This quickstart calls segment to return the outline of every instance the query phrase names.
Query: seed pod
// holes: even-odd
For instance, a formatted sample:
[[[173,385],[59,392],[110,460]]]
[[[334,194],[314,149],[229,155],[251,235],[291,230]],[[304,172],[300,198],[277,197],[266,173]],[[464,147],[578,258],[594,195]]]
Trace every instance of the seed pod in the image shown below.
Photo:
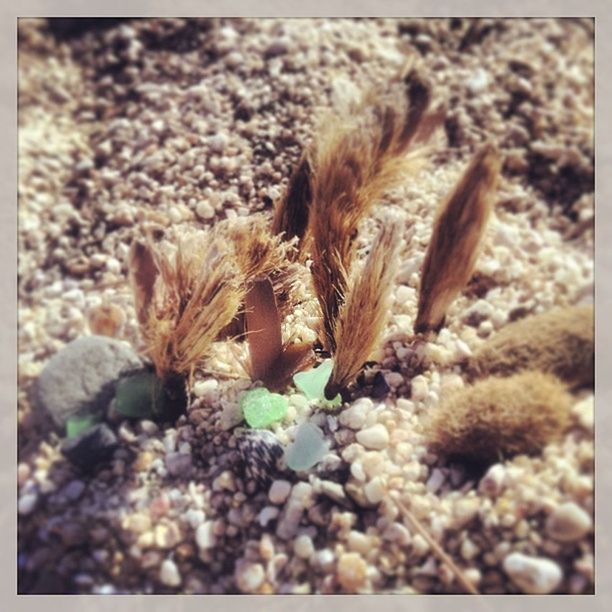
[[[491,375],[500,375],[505,376],[523,370],[537,370],[554,374],[572,387],[592,387],[594,383],[594,322],[592,305],[581,305],[563,308],[556,308],[546,313],[529,317],[509,324],[481,346],[467,362],[467,373],[473,378]]]
[[[516,374],[508,378],[490,377],[455,392],[442,400],[425,426],[425,433],[433,450],[447,456],[457,456],[479,463],[489,464],[497,461],[501,458],[523,453],[532,454],[540,452],[544,446],[558,438],[569,424],[572,398],[561,381],[552,375],[534,371]]]

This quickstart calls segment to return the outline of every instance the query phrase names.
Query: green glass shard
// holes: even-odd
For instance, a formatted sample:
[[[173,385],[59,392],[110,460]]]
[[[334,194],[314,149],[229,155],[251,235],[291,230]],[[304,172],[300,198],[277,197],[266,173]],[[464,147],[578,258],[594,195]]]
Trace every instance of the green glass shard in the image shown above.
[[[293,380],[297,388],[310,400],[324,401],[326,406],[331,407],[339,406],[342,402],[340,393],[332,400],[326,400],[323,392],[333,370],[333,360],[329,359],[321,363],[318,367],[308,371],[298,373],[294,375]]]
[[[247,423],[250,427],[257,428],[264,428],[280,420],[286,415],[288,408],[288,400],[283,396],[275,393],[271,393],[264,387],[250,390],[243,394],[240,400],[240,407]]]
[[[101,421],[101,417],[98,415],[73,415],[67,420],[66,424],[67,438],[69,439],[73,438]]]
[[[323,399],[320,403],[322,408],[335,408],[341,406],[343,402],[340,394],[338,394],[331,400]]]
[[[322,431],[319,427],[311,423],[306,422],[298,427],[294,441],[289,447],[286,452],[285,458],[288,467],[295,471],[301,471],[306,470],[312,467],[322,459],[329,450]]]
[[[154,373],[146,372],[142,372],[122,379],[117,386],[115,399],[117,412],[128,418],[149,419],[154,417],[154,404],[159,405],[163,399],[163,391],[161,381],[156,377]]]

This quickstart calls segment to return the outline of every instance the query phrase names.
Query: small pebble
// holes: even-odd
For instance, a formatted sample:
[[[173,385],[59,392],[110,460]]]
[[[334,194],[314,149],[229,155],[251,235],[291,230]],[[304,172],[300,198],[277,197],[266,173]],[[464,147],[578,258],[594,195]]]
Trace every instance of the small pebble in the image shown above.
[[[549,517],[546,523],[546,528],[547,532],[553,539],[563,542],[568,542],[575,541],[580,539],[590,532],[592,525],[592,520],[589,514],[573,502],[568,502],[557,507]]]
[[[275,520],[278,516],[280,512],[278,508],[274,506],[265,506],[259,513],[257,516],[257,520],[260,525],[265,528],[271,520]]]
[[[63,489],[62,493],[71,501],[76,501],[80,497],[84,490],[86,486],[84,482],[80,480],[73,480]]]
[[[206,550],[214,547],[216,543],[216,537],[214,533],[214,521],[206,521],[198,526],[195,536],[196,542],[200,549]]]
[[[385,493],[385,488],[382,481],[380,477],[376,476],[369,482],[364,486],[364,493],[368,501],[372,504],[377,504],[381,502],[384,497]]]
[[[367,565],[364,559],[357,553],[352,552],[348,553],[343,553],[338,560],[337,569],[337,577],[339,582],[345,591],[352,593],[356,592],[365,585],[367,578]]]
[[[365,447],[370,449],[381,450],[387,447],[389,443],[389,434],[385,426],[379,423],[361,431],[356,434],[357,441]]]
[[[429,391],[429,387],[427,379],[423,375],[418,375],[411,380],[411,399],[414,401],[422,401],[426,399],[428,395]]]
[[[166,460],[166,469],[171,476],[184,476],[190,472],[192,465],[192,460],[191,455],[172,452],[167,455]]]
[[[236,563],[235,577],[237,588],[243,593],[255,593],[262,584],[265,578],[265,571],[262,565],[258,563],[253,563],[247,562],[241,559]]]
[[[503,568],[506,573],[515,584],[522,592],[530,594],[548,594],[553,592],[559,585],[563,577],[562,571],[558,564],[547,558],[528,556],[514,551],[503,560]]]
[[[274,504],[281,505],[285,502],[289,495],[291,491],[291,483],[285,480],[275,480],[272,484],[269,491],[268,496],[270,502]]]
[[[169,559],[165,559],[160,568],[160,580],[165,586],[175,587],[181,585],[181,577],[177,566],[173,560]]]
[[[18,505],[18,513],[24,515],[30,514],[34,509],[38,500],[38,495],[35,493],[28,493],[23,495],[19,498]]]
[[[374,406],[372,402],[369,398],[360,398],[349,407],[341,412],[339,416],[339,420],[342,425],[358,431],[364,426],[366,419],[368,413],[372,410]]]
[[[299,535],[294,541],[294,551],[296,555],[300,558],[305,559],[309,559],[314,552],[314,545],[311,538],[307,535]]]
[[[490,497],[496,497],[502,492],[504,485],[506,473],[506,470],[503,464],[495,464],[490,467],[479,483],[479,492]]]

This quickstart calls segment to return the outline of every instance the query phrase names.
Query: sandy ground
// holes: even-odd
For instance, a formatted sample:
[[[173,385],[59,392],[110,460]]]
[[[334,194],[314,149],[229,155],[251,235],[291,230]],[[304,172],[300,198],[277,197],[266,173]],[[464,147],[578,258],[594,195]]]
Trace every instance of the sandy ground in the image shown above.
[[[466,384],[458,361],[515,318],[590,300],[593,286],[593,23],[587,20],[163,20],[114,21],[80,33],[61,23],[51,32],[44,21],[21,20],[19,46],[19,591],[23,593],[293,593],[388,592],[459,593],[465,589],[391,502],[378,496],[381,489],[396,490],[474,587],[484,593],[515,593],[529,590],[503,564],[510,554],[521,553],[539,561],[533,572],[560,574],[555,593],[593,592],[593,535],[589,527],[569,542],[553,538],[547,526],[551,515],[567,505],[593,516],[592,392],[576,393],[572,425],[561,441],[547,445],[540,454],[503,460],[483,475],[431,453],[422,432],[423,418],[438,405],[440,396]],[[115,423],[122,446],[109,466],[88,479],[74,471],[58,452],[60,438],[27,399],[32,384],[51,355],[71,340],[89,333],[85,313],[105,299],[119,305],[128,316],[121,337],[140,348],[126,264],[130,242],[143,222],[159,224],[171,241],[185,230],[270,209],[279,197],[302,150],[314,138],[318,117],[371,87],[382,89],[410,57],[418,61],[433,84],[435,102],[448,108],[445,123],[435,136],[426,167],[395,189],[364,223],[359,238],[365,247],[375,233],[385,208],[403,215],[406,225],[392,308],[378,365],[390,390],[377,398],[367,380],[342,412],[314,414],[333,446],[324,463],[306,475],[282,474],[270,490],[249,486],[236,445],[236,432],[222,429],[219,416],[246,384],[198,372],[200,397],[174,427],[160,428],[151,423]],[[437,205],[457,180],[478,145],[491,139],[503,154],[503,178],[474,278],[449,309],[446,329],[419,354],[417,369],[411,343],[419,274]],[[274,431],[281,442],[290,442],[297,422],[313,413],[298,395],[290,395],[291,416]],[[379,423],[390,435],[386,448],[366,448],[356,434]],[[189,456],[188,469],[175,475],[169,463],[177,452]],[[294,313],[289,323],[311,329],[307,307]],[[221,347],[214,371],[232,368]]]

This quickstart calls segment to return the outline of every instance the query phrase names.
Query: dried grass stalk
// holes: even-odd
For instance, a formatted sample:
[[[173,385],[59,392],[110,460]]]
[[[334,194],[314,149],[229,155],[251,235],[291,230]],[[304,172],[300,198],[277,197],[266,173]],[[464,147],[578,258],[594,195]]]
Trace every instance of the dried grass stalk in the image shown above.
[[[366,97],[358,110],[341,121],[335,118],[322,129],[316,148],[312,155],[314,170],[311,180],[312,195],[308,231],[312,238],[313,282],[323,314],[324,326],[323,344],[328,351],[335,352],[334,329],[340,306],[346,293],[347,279],[354,253],[354,242],[358,229],[358,224],[384,192],[396,186],[409,171],[413,171],[422,160],[421,151],[406,155],[408,149],[415,139],[431,98],[429,85],[413,70],[406,78],[402,86],[402,97],[392,103],[376,100],[373,95]]]
[[[442,400],[425,427],[425,433],[433,450],[448,456],[457,456],[482,464],[489,464],[511,455],[539,453],[548,443],[558,439],[568,425],[573,401],[564,384],[555,376],[537,371],[525,371],[507,378],[489,377],[456,392]]]
[[[336,347],[333,370],[325,390],[326,398],[331,399],[342,389],[354,380],[379,341],[387,319],[390,296],[396,269],[396,265],[401,238],[400,233],[400,225],[389,219],[382,227],[373,244],[362,271],[353,273],[346,300],[340,311],[334,332]]]
[[[211,345],[225,326],[231,321],[243,300],[244,289],[234,263],[225,245],[212,237],[207,241],[199,241],[195,247],[191,243],[188,248],[181,241],[172,261],[159,251],[154,252],[150,246],[144,247],[137,242],[132,250],[131,267],[137,305],[143,314],[140,323],[148,354],[153,362],[158,376],[163,379],[175,376],[188,376],[208,353]],[[158,272],[152,284],[151,264],[155,266]]]
[[[466,284],[472,275],[482,239],[492,207],[494,190],[497,182],[500,166],[499,156],[493,146],[487,145],[477,153],[458,184],[439,212],[435,221],[431,240],[426,254],[421,276],[417,316],[414,327],[415,333],[424,333],[430,331],[438,331],[444,323],[445,314],[451,302]]]
[[[467,362],[467,372],[472,378],[490,375],[506,376],[524,370],[538,370],[556,375],[573,387],[592,387],[594,383],[594,313],[592,305],[581,305],[554,309],[539,315],[531,316],[507,325],[479,348]]]

